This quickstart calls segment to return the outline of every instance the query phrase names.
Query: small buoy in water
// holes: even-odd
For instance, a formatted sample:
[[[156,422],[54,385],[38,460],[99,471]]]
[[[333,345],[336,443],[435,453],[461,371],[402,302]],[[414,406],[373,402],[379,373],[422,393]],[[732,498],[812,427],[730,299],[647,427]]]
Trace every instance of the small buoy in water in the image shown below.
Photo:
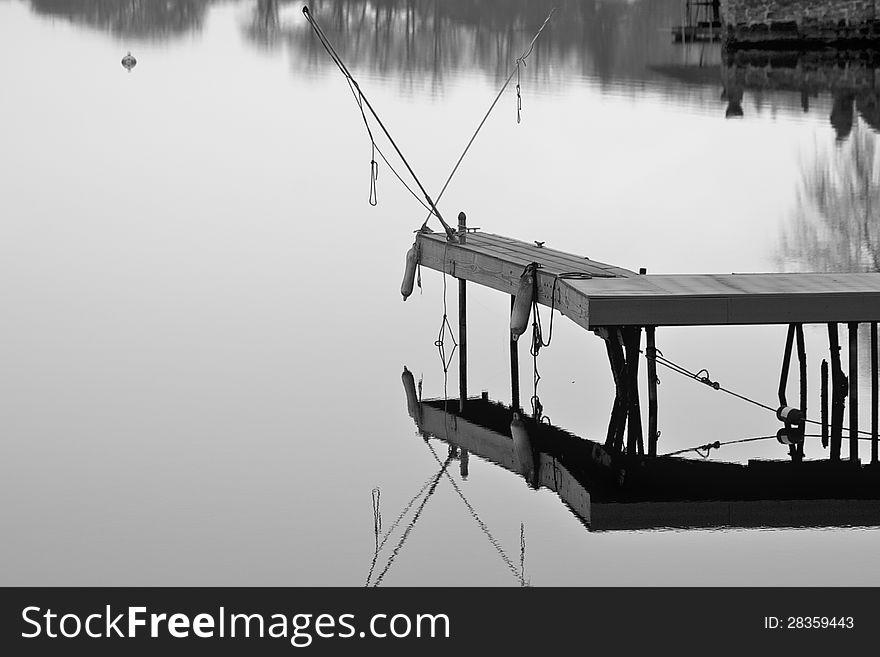
[[[134,67],[137,63],[137,61],[131,54],[129,51],[121,60],[122,66],[130,72]]]
[[[420,414],[421,408],[419,403],[413,374],[405,366],[402,375],[402,381],[405,391],[407,402],[407,408],[409,416],[418,423],[420,419]]]
[[[534,267],[530,266],[523,274],[521,278],[519,287],[515,296],[515,300],[511,315],[510,323],[511,339],[515,341],[525,332],[530,314],[533,299],[534,285]]]
[[[415,274],[418,260],[417,245],[415,242],[407,253],[406,258],[405,271],[401,287],[401,292],[404,302],[412,293],[414,288]]]

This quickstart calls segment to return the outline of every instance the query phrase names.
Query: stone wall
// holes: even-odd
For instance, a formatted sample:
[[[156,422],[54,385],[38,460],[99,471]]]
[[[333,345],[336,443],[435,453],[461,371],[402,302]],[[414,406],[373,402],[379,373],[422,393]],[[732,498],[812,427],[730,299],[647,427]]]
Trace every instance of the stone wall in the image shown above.
[[[822,44],[851,41],[875,41],[880,38],[880,14],[880,0],[720,0],[721,17],[725,25],[728,42],[734,44],[742,42],[782,42],[789,41],[816,42]]]

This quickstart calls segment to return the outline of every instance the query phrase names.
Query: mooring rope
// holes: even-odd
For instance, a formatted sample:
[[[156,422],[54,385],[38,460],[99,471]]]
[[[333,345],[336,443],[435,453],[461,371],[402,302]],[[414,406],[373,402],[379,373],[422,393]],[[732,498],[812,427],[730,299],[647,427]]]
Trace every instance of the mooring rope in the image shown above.
[[[486,536],[490,543],[498,553],[508,568],[523,586],[525,581],[520,577],[516,567],[508,556],[499,542],[493,535],[474,508],[467,499],[452,476],[446,471],[445,473],[447,478],[477,524]],[[440,459],[432,445],[428,444],[429,448],[436,461],[440,464]]]
[[[533,317],[532,332],[532,341],[530,347],[530,354],[533,358],[533,395],[530,401],[532,406],[532,414],[536,421],[545,421],[549,424],[551,419],[543,414],[543,408],[537,391],[541,376],[538,370],[537,360],[540,350],[545,347],[549,347],[552,340],[554,313],[556,306],[557,287],[560,280],[585,280],[593,278],[590,274],[583,272],[565,272],[554,276],[551,292],[550,318],[547,341],[543,340],[543,328],[539,310],[538,295],[538,284],[537,269],[541,267],[537,263],[533,263],[524,268],[523,275],[531,268],[533,272],[533,285],[532,308]]]
[[[436,200],[438,204],[464,158],[501,97],[515,75],[519,75],[520,64],[525,65],[525,61],[531,53],[537,40],[557,9],[553,7],[525,50],[516,61],[515,67],[510,73],[475,130],[446,180]],[[425,229],[432,215],[430,212],[422,224],[421,230]],[[521,101],[518,80],[517,87],[518,104]]]
[[[658,457],[663,457],[674,456],[693,451],[697,452],[701,457],[706,458],[712,449],[718,449],[723,446],[741,443],[745,443],[777,438],[776,434],[761,436],[728,441],[718,441],[663,454]],[[803,438],[822,438],[821,434],[805,434]],[[869,437],[858,437],[857,440],[867,441],[872,439]]]
[[[369,585],[379,554],[396,528],[413,505],[424,493],[436,476],[432,474],[424,483],[416,495],[408,502],[389,529],[384,534],[381,542],[377,542],[377,544],[365,586]],[[378,509],[378,494],[374,499],[374,525],[375,523],[375,515]],[[379,513],[378,523],[381,532],[381,513]],[[378,487],[373,491],[379,491]]]
[[[379,154],[401,182],[410,192],[431,214],[436,215],[448,234],[455,232],[445,221],[436,206],[407,160],[361,89],[359,85],[309,10],[308,6],[304,6],[302,11],[325,50],[346,79],[361,112],[372,146]],[[415,193],[397,172],[376,144],[372,131],[363,108],[365,104],[376,121],[426,200],[427,205],[421,201]],[[374,157],[371,162],[371,179],[375,170],[376,163]]]
[[[398,543],[393,550],[384,568],[373,583],[372,587],[378,587],[384,577],[392,565],[422,513],[428,501],[435,491],[442,476],[446,471],[453,457],[450,455],[441,465],[440,471],[432,478],[430,486],[422,501],[401,537]],[[369,578],[366,586],[369,586]]]
[[[439,356],[443,365],[444,381],[444,399],[448,398],[447,390],[448,382],[448,370],[455,352],[458,347],[458,343],[456,339],[451,325],[448,320],[447,285],[447,276],[446,267],[449,241],[447,240],[444,245],[444,249],[442,281],[443,314],[437,340],[433,343],[438,349]],[[445,352],[445,341],[447,332],[453,343],[453,347],[447,359]]]
[[[712,388],[769,411],[776,415],[777,409],[754,399],[728,389],[720,385],[719,381],[713,381],[708,370],[704,368],[695,373],[663,356],[659,349],[655,349],[656,356],[654,359],[656,363],[686,377],[697,381]],[[812,419],[805,419],[804,422],[815,426],[823,426],[820,421]],[[859,436],[873,437],[870,431],[857,430]],[[851,432],[848,426],[841,427],[842,432]],[[639,350],[647,360],[651,359],[645,352]],[[862,441],[866,438],[857,438]]]

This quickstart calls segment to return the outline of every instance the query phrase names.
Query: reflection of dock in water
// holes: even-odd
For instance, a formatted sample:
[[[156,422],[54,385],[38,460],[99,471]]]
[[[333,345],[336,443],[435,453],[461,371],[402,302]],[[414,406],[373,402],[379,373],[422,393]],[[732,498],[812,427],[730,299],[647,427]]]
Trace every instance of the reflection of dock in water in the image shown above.
[[[880,469],[853,463],[814,462],[754,461],[746,465],[674,458],[637,459],[611,453],[598,443],[578,437],[558,427],[524,418],[520,430],[511,430],[512,409],[484,398],[468,398],[463,417],[458,414],[458,400],[409,401],[409,410],[424,438],[439,440],[522,476],[531,487],[551,489],[592,531],[667,528],[712,528],[880,526]]]

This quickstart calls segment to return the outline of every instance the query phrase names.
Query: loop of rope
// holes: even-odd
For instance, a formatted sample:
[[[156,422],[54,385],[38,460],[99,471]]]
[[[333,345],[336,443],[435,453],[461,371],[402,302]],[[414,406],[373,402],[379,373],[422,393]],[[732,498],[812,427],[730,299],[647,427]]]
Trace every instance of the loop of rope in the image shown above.
[[[716,381],[711,381],[709,371],[706,369],[701,369],[694,378],[704,384],[709,386],[716,390],[720,390],[720,384]]]
[[[550,319],[548,330],[548,338],[544,341],[542,321],[539,310],[537,269],[541,266],[537,263],[532,263],[523,270],[523,275],[530,271],[533,275],[533,282],[532,311],[533,315],[532,334],[532,339],[530,347],[530,354],[533,358],[533,395],[531,399],[532,415],[536,421],[550,423],[550,417],[543,415],[543,407],[538,396],[538,385],[541,379],[537,363],[537,359],[541,349],[550,346],[553,334],[553,325],[557,295],[557,288],[559,280],[585,280],[593,278],[590,274],[583,272],[564,272],[554,276],[551,292]]]
[[[441,478],[446,471],[452,459],[452,454],[441,464],[441,470],[432,478],[430,486],[422,501],[411,520],[398,543],[393,550],[385,566],[372,585],[374,587],[378,587],[384,577],[393,564],[396,558],[421,515],[427,503],[434,493]]]
[[[323,47],[344,77],[354,97],[362,116],[372,146],[401,183],[420,204],[432,214],[437,216],[447,233],[452,230],[445,221],[437,209],[435,202],[429,196],[410,165],[361,90],[359,85],[315,19],[306,5],[302,10],[305,17]],[[424,197],[428,204],[424,203],[390,163],[388,159],[377,145],[364,110],[365,104],[382,130]]]
[[[444,380],[444,399],[447,398],[448,370],[451,364],[453,356],[458,346],[452,327],[448,319],[447,288],[447,276],[446,267],[448,251],[448,239],[444,245],[444,255],[443,262],[444,264],[442,282],[443,295],[443,314],[437,340],[434,343],[438,350],[443,366]],[[447,359],[445,351],[445,341],[447,332],[453,343],[453,347]]]
[[[378,165],[375,159],[376,146],[374,142],[372,145],[371,168],[369,204],[374,207],[378,204],[377,195],[377,187],[376,187],[378,176]]]
[[[540,36],[556,10],[555,6],[549,13],[540,27],[533,37],[527,48],[517,60],[517,64],[514,70],[512,70],[466,145],[449,175],[436,199],[436,203],[439,203],[448,186],[477,136],[506,89],[509,85],[514,75],[519,73],[519,62],[525,63],[525,59],[529,57],[534,47],[537,40]],[[420,230],[424,230],[433,214],[429,213],[422,225]]]
[[[516,75],[517,79],[516,88],[517,124],[521,124],[521,114],[522,104],[521,89],[520,66],[525,67],[525,62],[520,58],[516,60]]]
[[[371,491],[374,519],[374,529],[376,544],[376,550],[378,553],[379,545],[379,534],[381,533],[382,525],[382,520],[380,508],[380,499],[381,493],[380,488],[376,487]]]

